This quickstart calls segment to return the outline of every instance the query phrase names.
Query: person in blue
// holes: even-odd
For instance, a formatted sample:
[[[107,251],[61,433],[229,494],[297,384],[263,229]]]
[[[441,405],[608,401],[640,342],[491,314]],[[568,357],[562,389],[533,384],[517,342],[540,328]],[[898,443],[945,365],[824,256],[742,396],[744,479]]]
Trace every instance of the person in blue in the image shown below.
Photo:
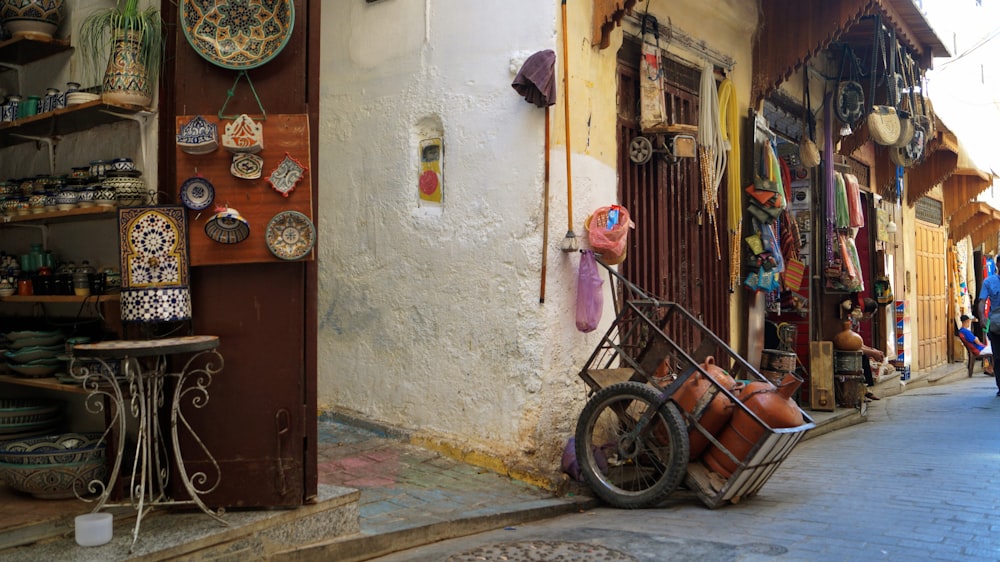
[[[992,346],[983,343],[973,332],[971,328],[973,320],[974,319],[964,313],[960,318],[962,326],[959,329],[959,336],[966,344],[970,349],[975,349],[975,355],[984,355],[983,366],[984,374],[993,375],[992,356]]]
[[[978,316],[981,320],[988,318],[989,324],[988,338],[992,348],[996,349],[1000,344],[1000,275],[993,273],[983,280],[982,286],[979,295],[979,302],[977,308]],[[994,368],[994,376],[997,388],[996,396],[1000,397],[1000,375]],[[986,308],[987,298],[990,303],[990,310]],[[991,270],[996,271],[995,264]]]

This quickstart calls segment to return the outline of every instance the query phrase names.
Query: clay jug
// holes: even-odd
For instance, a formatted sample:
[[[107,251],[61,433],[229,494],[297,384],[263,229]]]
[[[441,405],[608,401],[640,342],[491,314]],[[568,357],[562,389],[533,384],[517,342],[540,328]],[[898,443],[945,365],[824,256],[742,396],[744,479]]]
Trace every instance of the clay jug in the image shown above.
[[[805,423],[802,414],[795,402],[790,398],[803,382],[793,373],[787,373],[777,388],[766,382],[752,382],[745,386],[740,394],[743,405],[767,425],[764,427],[742,408],[735,408],[729,423],[722,432],[718,439],[722,446],[741,462],[745,461],[766,430],[796,427]],[[704,456],[704,462],[713,471],[728,479],[738,467],[719,447],[713,445]]]
[[[720,391],[717,391],[697,422],[713,436],[718,436],[733,414],[735,404],[731,399]],[[713,383],[700,372],[694,371],[674,394],[673,399],[686,414],[692,414],[707,392],[713,390]],[[733,392],[737,383],[727,372],[715,363],[714,357],[708,356],[700,366],[720,386]],[[711,442],[697,428],[693,427],[689,432],[690,459],[694,460],[700,456]]]
[[[861,350],[863,343],[862,337],[857,332],[853,331],[852,326],[850,321],[844,321],[842,324],[842,330],[833,336],[832,341],[835,349],[845,351],[856,351]]]

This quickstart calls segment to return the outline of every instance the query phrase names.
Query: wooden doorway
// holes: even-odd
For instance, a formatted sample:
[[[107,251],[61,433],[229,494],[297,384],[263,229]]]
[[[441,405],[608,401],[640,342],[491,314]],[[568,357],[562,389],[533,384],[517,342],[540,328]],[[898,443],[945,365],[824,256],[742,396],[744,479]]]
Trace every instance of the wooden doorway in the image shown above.
[[[725,225],[720,225],[718,253],[712,225],[705,214],[702,201],[698,163],[695,158],[682,158],[676,163],[668,163],[658,154],[644,164],[635,164],[629,157],[629,143],[642,133],[639,124],[639,43],[628,39],[618,54],[618,150],[619,200],[629,211],[636,227],[629,236],[626,259],[620,270],[633,283],[663,299],[680,303],[713,332],[726,341],[729,336],[729,251]],[[663,63],[667,110],[673,123],[697,125],[698,120],[698,89],[701,71],[665,57]],[[724,221],[727,201],[724,188],[719,194],[720,216]],[[659,146],[659,139],[652,139],[654,146]],[[696,345],[700,342],[685,342]]]
[[[948,358],[947,344],[949,331],[947,310],[948,304],[946,250],[947,238],[945,228],[916,220],[916,269],[913,276],[917,286],[916,348],[917,368],[922,370],[936,367],[946,362]]]

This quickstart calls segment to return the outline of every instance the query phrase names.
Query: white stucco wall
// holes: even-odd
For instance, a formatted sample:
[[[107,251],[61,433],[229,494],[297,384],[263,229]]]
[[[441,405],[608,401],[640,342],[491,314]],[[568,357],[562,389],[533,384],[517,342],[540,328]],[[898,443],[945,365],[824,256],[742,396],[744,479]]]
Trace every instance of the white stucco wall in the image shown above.
[[[525,102],[510,86],[518,60],[540,49],[562,52],[558,1],[516,0],[470,4],[461,0],[382,0],[376,3],[341,2],[323,5],[318,173],[320,178],[318,343],[319,355],[319,409],[343,412],[394,425],[514,464],[558,467],[558,452],[573,431],[586,391],[575,374],[599,340],[603,328],[586,335],[576,331],[574,319],[578,255],[560,252],[567,223],[561,58],[557,63],[560,102],[551,108],[552,135],[548,261],[544,304],[538,303],[543,242],[544,110]],[[616,55],[622,32],[618,29],[611,48],[598,51],[590,46],[592,3],[577,3],[569,12],[570,109],[574,229],[585,247],[582,224],[590,210],[616,201]],[[444,143],[444,201],[440,206],[420,202],[417,189],[419,140],[439,133]],[[741,32],[731,55],[742,61],[749,56],[749,35]],[[720,24],[726,30],[746,27],[746,18],[732,18]],[[745,108],[750,72],[740,69],[741,89]]]

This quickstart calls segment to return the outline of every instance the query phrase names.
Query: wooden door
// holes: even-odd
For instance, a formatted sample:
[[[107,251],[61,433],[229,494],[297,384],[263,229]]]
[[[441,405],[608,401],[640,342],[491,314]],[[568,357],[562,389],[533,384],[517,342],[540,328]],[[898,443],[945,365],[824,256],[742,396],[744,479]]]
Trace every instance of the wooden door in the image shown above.
[[[913,276],[917,289],[917,306],[915,322],[916,329],[916,355],[918,363],[915,367],[922,370],[935,367],[947,362],[947,333],[949,335],[947,309],[948,301],[946,275],[946,232],[944,228],[916,220],[916,269]]]
[[[220,484],[203,499],[212,507],[272,507],[301,505],[316,497],[318,486],[316,459],[317,419],[316,406],[316,261],[199,265],[192,268],[193,332],[219,336],[225,369],[210,382],[208,402],[201,408],[189,408],[184,413],[222,470]],[[217,115],[225,102],[226,115],[248,114],[259,119],[261,103],[269,115],[308,115],[309,131],[299,142],[308,143],[312,162],[318,162],[319,31],[321,2],[295,1],[295,28],[283,50],[269,62],[250,71],[254,88],[236,71],[215,66],[201,57],[189,44],[178,24],[178,3],[162,2],[164,21],[168,23],[168,54],[160,96],[160,193],[168,198],[176,198],[178,185],[199,171],[193,164],[176,159],[175,124],[177,115]],[[197,443],[186,443],[185,456],[188,472],[211,471],[210,459],[198,454]],[[297,190],[311,190],[314,216],[320,213],[315,175],[309,185],[299,185]],[[188,226],[191,236],[204,236],[204,215]],[[198,158],[227,160],[231,157],[222,149]],[[276,154],[265,151],[266,167],[276,165]],[[185,495],[174,481],[174,496]],[[259,236],[244,243],[264,244]]]
[[[725,224],[719,227],[720,245],[717,253],[714,227],[709,222],[702,203],[698,162],[693,158],[681,158],[677,163],[668,163],[659,153],[643,165],[632,162],[629,156],[629,143],[640,134],[638,107],[639,91],[638,72],[639,46],[627,40],[619,54],[618,75],[618,147],[619,199],[628,210],[637,227],[629,235],[626,258],[620,269],[630,281],[665,300],[680,303],[714,333],[727,341],[729,336],[728,243]],[[672,123],[697,125],[698,113],[698,83],[700,71],[666,59],[663,63],[667,111]],[[697,339],[698,332],[673,335],[693,349],[701,342],[684,340],[688,335]],[[721,189],[718,216],[725,222],[726,196]],[[660,146],[660,139],[652,139],[654,146]]]

